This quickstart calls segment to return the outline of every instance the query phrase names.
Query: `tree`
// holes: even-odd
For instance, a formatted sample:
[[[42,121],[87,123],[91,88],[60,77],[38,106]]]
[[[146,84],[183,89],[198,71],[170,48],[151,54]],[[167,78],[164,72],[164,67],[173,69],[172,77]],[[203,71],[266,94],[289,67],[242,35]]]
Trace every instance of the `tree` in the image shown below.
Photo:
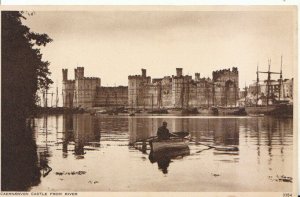
[[[29,28],[22,24],[22,19],[26,20],[23,12],[13,11],[1,11],[2,23],[1,33],[2,43],[1,47],[2,53],[2,110],[9,113],[13,113],[22,110],[22,114],[18,113],[18,115],[27,116],[31,113],[35,106],[37,97],[36,95],[38,89],[48,89],[53,82],[49,77],[50,73],[48,66],[50,62],[42,60],[42,55],[38,47],[44,46],[53,40],[46,34],[42,34],[31,32]]]
[[[36,146],[31,128],[26,127],[26,119],[33,111],[35,107],[37,95],[37,90],[42,89],[48,89],[52,81],[49,77],[50,73],[48,66],[50,62],[42,61],[42,55],[38,47],[44,46],[53,40],[47,36],[49,35],[31,32],[29,28],[21,23],[23,18],[25,21],[24,13],[15,11],[2,11],[1,14],[1,71],[2,110],[1,141],[1,189],[6,191],[11,190],[27,190],[30,186],[38,184],[41,175],[37,163],[37,153]]]

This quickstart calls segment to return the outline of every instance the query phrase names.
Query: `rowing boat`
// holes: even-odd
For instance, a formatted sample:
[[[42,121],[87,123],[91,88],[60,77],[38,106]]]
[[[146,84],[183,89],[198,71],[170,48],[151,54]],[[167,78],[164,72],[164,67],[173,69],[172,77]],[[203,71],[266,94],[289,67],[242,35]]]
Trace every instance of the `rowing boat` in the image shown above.
[[[189,140],[190,140],[190,136],[188,132],[178,132],[176,133],[172,133],[174,134],[178,136],[179,137],[170,137],[170,139],[166,140],[160,140],[157,138],[155,138],[149,141],[150,145],[152,151],[156,152],[160,151],[175,150],[179,150],[188,148]]]
[[[150,141],[151,150],[155,152],[165,150],[170,150],[183,149],[188,147],[189,140],[185,139],[177,138],[171,138],[168,140],[154,140]]]

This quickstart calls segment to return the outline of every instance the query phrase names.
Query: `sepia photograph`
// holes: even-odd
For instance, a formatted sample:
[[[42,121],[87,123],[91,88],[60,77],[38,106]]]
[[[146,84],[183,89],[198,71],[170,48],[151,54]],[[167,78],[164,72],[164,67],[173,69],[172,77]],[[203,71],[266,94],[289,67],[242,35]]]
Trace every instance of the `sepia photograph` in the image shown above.
[[[297,117],[298,13],[297,6],[282,5],[278,6],[218,6],[42,6],[2,7],[1,18],[1,192],[28,192],[32,195],[41,195],[43,191],[58,195],[64,192],[206,192],[214,193],[231,192],[247,193],[268,192],[274,196],[291,197],[297,195]]]

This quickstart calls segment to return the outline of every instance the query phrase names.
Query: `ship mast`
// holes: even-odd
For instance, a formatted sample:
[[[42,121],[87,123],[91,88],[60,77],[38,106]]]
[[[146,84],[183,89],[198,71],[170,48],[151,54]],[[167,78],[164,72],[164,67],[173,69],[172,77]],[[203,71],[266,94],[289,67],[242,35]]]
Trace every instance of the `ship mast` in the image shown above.
[[[56,87],[56,107],[58,107],[59,98],[58,95],[58,87]]]
[[[270,69],[271,63],[271,59],[268,59],[268,71],[266,72],[258,71],[257,69],[257,85],[259,80],[258,77],[258,73],[263,73],[268,74],[267,85],[266,84],[267,88],[267,107],[269,104],[270,93],[271,79],[271,74],[279,74],[281,75],[280,81],[282,81],[282,70],[280,73],[278,72],[271,72]]]
[[[246,99],[248,92],[247,94],[247,90],[246,81],[245,84],[245,95],[244,93],[245,99],[245,107],[246,105]]]
[[[256,88],[256,98],[257,96],[256,101],[256,108],[258,104],[258,89],[259,77],[258,64],[257,66],[257,73],[256,71],[257,75]]]
[[[270,92],[270,85],[271,75],[270,71],[271,59],[269,59],[268,62],[268,72],[267,87],[267,107],[269,104],[269,100],[270,94],[269,96]]]
[[[282,65],[283,59],[281,55],[281,63],[280,74],[279,89],[279,100],[281,100],[281,91],[282,89],[282,93],[283,99],[285,99],[284,90],[283,82],[282,71]]]

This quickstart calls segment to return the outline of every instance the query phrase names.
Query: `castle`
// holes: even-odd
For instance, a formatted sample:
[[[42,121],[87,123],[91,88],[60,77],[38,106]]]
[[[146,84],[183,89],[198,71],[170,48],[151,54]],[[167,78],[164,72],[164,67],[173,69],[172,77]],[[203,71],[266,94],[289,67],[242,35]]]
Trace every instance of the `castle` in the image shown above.
[[[132,75],[128,76],[128,87],[123,86],[113,87],[105,87],[101,86],[101,78],[96,78],[84,77],[84,67],[77,67],[75,70],[75,80],[68,80],[67,74],[68,70],[63,68],[63,107],[79,107],[83,108],[100,107],[122,107],[147,109],[160,108],[192,108],[199,107],[208,108],[212,106],[235,106],[237,102],[239,93],[239,74],[237,68],[219,70],[212,73],[212,79],[208,78],[200,78],[200,73],[195,73],[194,79],[189,75],[183,75],[183,68],[176,68],[176,75],[168,76],[161,78],[155,78],[151,80],[151,76],[147,76],[146,69],[142,69],[141,75]]]
[[[68,80],[68,69],[62,69],[63,75],[63,84],[62,88],[63,100],[63,107],[74,108],[72,107],[87,108],[107,106],[116,106],[114,107],[123,106],[127,106],[128,100],[128,88],[123,86],[113,87],[105,87],[101,86],[101,79],[96,77],[84,77],[84,67],[78,67],[74,70],[75,76],[75,80]]]

